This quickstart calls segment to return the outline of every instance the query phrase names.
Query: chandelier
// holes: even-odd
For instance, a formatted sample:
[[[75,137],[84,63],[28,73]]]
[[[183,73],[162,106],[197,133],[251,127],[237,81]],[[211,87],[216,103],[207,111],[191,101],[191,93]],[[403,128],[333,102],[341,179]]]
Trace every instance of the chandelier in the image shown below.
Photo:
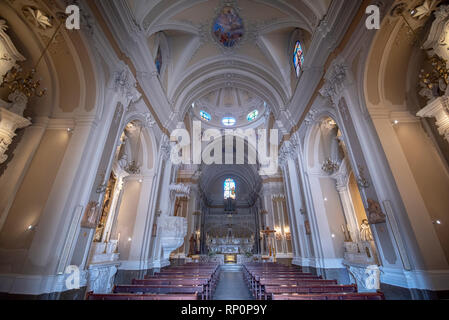
[[[33,96],[40,97],[44,96],[46,92],[46,89],[42,90],[39,90],[40,84],[40,80],[34,81],[34,77],[36,72],[35,68],[30,71],[26,72],[20,67],[13,67],[8,73],[4,75],[2,82],[0,86],[2,88],[7,87],[10,92],[14,92],[18,91],[24,94],[28,98],[32,98]]]
[[[41,84],[40,80],[35,81],[34,78],[38,67],[54,41],[64,23],[66,16],[64,13],[58,13],[57,18],[60,22],[58,26],[35,64],[30,71],[24,71],[20,66],[11,68],[3,77],[2,82],[0,85],[1,88],[7,87],[10,92],[20,92],[28,98],[37,97],[43,97],[46,93],[47,89],[39,90]],[[32,16],[36,24],[44,29],[54,27],[50,22],[51,19],[39,10],[28,6],[25,11]]]
[[[324,162],[322,166],[322,170],[328,174],[332,174],[339,169],[339,165],[338,163],[334,161],[329,158],[327,158]]]
[[[430,96],[436,97],[437,96],[442,96],[445,92],[449,83],[449,72],[446,66],[447,62],[442,58],[436,55],[435,56],[428,58],[428,62],[431,67],[431,71],[427,71],[422,69],[419,75],[419,80],[422,87],[430,91]]]
[[[142,125],[141,125],[138,139],[137,144],[137,152],[135,158],[124,167],[125,171],[131,174],[135,175],[139,175],[141,172],[140,165],[137,160],[139,156],[140,152],[141,137],[142,129]]]

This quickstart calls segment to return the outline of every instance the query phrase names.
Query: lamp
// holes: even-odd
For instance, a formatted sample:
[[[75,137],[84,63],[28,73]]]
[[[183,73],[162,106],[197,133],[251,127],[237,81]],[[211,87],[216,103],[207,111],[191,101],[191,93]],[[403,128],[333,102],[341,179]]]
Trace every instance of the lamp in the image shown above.
[[[41,86],[40,80],[34,81],[35,74],[37,69],[45,54],[46,54],[57,35],[64,23],[66,16],[63,12],[56,17],[60,19],[60,23],[53,34],[51,38],[42,52],[36,63],[30,71],[26,71],[20,66],[11,68],[3,77],[0,87],[7,87],[11,93],[17,91],[25,95],[28,99],[34,97],[34,96],[39,97],[45,96],[47,89],[39,90],[40,84]],[[39,20],[40,24],[45,22],[45,27],[51,27],[50,18],[47,17],[39,10],[29,7],[25,10],[30,13],[36,12],[36,16],[33,17]]]
[[[137,152],[135,158],[130,162],[128,164],[125,168],[125,172],[126,171],[131,174],[137,175],[141,173],[139,162],[138,164],[138,159],[140,152],[141,137],[142,129],[142,125],[140,125],[139,138],[138,136],[137,147]]]

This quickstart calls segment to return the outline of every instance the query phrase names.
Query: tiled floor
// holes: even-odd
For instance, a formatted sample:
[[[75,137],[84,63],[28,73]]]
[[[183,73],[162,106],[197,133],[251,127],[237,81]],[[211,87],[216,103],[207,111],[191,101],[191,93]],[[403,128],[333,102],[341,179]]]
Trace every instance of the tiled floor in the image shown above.
[[[244,280],[243,275],[243,271],[242,266],[236,265],[222,265],[221,268],[220,280],[219,281],[214,295],[213,300],[254,300]]]

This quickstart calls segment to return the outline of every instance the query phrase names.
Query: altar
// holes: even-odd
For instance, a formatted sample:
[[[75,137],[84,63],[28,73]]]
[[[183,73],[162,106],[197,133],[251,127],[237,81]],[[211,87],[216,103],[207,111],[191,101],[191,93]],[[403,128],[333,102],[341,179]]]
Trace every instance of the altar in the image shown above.
[[[239,264],[239,265],[247,263],[254,262],[257,258],[259,261],[260,257],[258,256],[254,256],[243,254],[214,254],[210,255],[201,255],[199,258],[199,262],[202,263],[216,263],[220,265],[229,264]]]
[[[209,240],[207,243],[208,252],[212,254],[241,254],[252,253],[254,245],[254,240],[252,239],[228,238],[230,239],[222,238],[214,238]]]

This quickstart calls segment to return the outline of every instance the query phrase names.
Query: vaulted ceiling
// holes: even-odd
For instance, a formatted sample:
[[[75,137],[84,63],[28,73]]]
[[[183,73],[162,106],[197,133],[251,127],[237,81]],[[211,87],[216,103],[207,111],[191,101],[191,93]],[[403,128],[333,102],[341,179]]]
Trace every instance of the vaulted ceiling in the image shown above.
[[[268,104],[270,108],[282,108],[290,101],[298,82],[292,65],[292,49],[289,42],[295,32],[302,31],[304,39],[310,39],[319,22],[325,16],[331,0],[287,0],[283,1],[243,0],[224,1],[220,0],[177,0],[151,1],[127,0],[136,21],[143,29],[147,37],[148,53],[153,62],[161,46],[163,65],[160,77],[161,84],[174,111],[182,115],[186,113],[193,102],[212,92],[224,87],[242,89]],[[232,6],[243,23],[243,36],[237,44],[231,48],[225,46],[216,39],[212,31],[215,20],[225,6]]]

